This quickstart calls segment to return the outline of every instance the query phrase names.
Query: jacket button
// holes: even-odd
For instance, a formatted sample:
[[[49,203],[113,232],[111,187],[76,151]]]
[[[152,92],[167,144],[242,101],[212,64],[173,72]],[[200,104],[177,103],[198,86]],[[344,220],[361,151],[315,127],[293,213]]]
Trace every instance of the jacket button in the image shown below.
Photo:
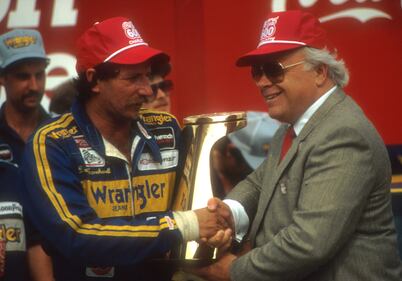
[[[282,194],[287,194],[287,188],[285,184],[283,183],[280,184],[280,189]]]

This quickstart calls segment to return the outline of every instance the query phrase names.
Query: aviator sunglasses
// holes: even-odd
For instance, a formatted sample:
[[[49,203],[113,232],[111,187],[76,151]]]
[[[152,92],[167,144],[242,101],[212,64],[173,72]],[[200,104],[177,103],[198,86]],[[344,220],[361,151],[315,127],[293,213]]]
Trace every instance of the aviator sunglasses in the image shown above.
[[[170,92],[173,88],[173,82],[170,80],[164,80],[158,83],[152,84],[151,83],[151,87],[154,100],[155,99],[158,93],[158,89],[162,90],[166,96],[169,96]]]
[[[285,66],[282,63],[274,61],[268,62],[261,65],[252,65],[251,68],[251,74],[254,80],[258,80],[262,77],[263,73],[273,84],[281,83],[284,79],[285,70],[292,67],[299,65],[305,62],[304,60],[296,63]]]

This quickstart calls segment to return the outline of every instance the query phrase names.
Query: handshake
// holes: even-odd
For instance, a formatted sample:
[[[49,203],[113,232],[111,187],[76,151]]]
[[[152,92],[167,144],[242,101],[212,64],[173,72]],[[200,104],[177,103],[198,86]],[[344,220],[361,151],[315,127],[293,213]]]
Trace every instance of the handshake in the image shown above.
[[[218,198],[210,198],[206,208],[198,209],[193,211],[179,212],[174,212],[174,216],[178,225],[178,227],[182,234],[185,241],[195,240],[201,243],[206,243],[208,246],[220,248],[221,250],[229,248],[234,234],[234,220],[230,208]]]

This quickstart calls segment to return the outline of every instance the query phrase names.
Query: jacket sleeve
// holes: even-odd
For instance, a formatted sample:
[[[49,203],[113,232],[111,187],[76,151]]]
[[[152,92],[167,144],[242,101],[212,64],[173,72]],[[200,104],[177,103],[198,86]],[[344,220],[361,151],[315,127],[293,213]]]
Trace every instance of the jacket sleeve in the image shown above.
[[[123,265],[137,263],[149,257],[160,256],[179,244],[181,240],[181,235],[176,225],[171,212],[152,214],[152,217],[114,218],[100,219],[90,206],[84,193],[77,172],[77,168],[73,165],[67,152],[53,139],[46,137],[46,129],[41,129],[36,133],[31,141],[27,144],[24,157],[23,172],[23,182],[20,186],[24,199],[24,205],[34,225],[51,246],[65,257],[75,262],[91,266]]]

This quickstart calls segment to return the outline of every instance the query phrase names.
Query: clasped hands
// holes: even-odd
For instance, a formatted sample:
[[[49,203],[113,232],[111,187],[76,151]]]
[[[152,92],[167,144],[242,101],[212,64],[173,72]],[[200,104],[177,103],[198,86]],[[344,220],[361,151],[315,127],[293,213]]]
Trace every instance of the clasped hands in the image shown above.
[[[232,214],[230,208],[218,198],[210,198],[206,208],[200,209],[195,210],[198,220],[199,226],[200,243],[205,243],[211,247],[216,247],[222,251],[228,249],[231,243],[234,232],[234,222]]]
[[[230,280],[229,268],[232,263],[237,257],[228,251],[231,245],[232,239],[235,233],[234,224],[234,220],[230,208],[218,198],[211,198],[208,202],[207,208],[195,210],[195,212],[198,218],[199,224],[200,243],[205,243],[211,247],[215,247],[218,248],[217,256],[218,260],[209,266],[197,268],[189,268],[184,270],[199,276],[206,280],[214,280],[225,281]]]

